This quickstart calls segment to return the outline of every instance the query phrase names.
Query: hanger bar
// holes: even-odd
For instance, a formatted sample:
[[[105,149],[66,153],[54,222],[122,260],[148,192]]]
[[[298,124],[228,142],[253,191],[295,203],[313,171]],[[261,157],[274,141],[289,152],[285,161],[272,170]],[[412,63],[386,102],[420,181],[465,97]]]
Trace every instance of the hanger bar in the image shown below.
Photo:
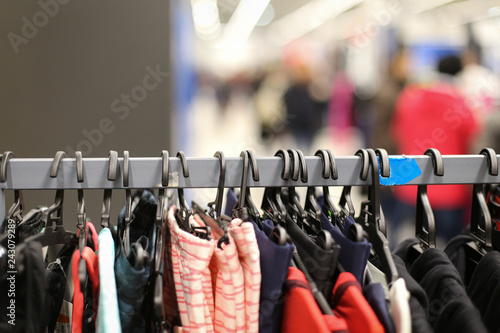
[[[123,158],[118,159],[119,166],[115,181],[108,181],[108,158],[84,158],[84,181],[78,184],[76,174],[76,162],[74,158],[65,158],[61,160],[58,178],[49,177],[53,158],[12,158],[7,163],[7,178],[5,183],[0,183],[0,190],[27,189],[123,189]],[[299,180],[282,180],[280,176],[282,165],[281,157],[257,157],[260,174],[260,180],[255,182],[249,174],[247,183],[249,187],[288,186],[318,186],[369,185],[371,181],[371,176],[365,181],[358,179],[361,168],[361,158],[356,156],[337,156],[338,180],[324,179],[322,175],[322,163],[319,156],[307,156],[306,161],[309,172],[308,183],[303,183]],[[500,176],[489,176],[487,158],[483,155],[442,155],[446,171],[442,177],[434,176],[432,158],[424,155],[405,157],[413,158],[421,171],[421,175],[403,184],[397,183],[393,185],[453,184],[500,183]],[[169,188],[216,188],[219,180],[219,162],[217,158],[186,158],[189,164],[190,178],[182,177],[182,167],[180,159],[176,157],[169,157]],[[130,174],[129,187],[157,189],[161,187],[162,161],[161,157],[139,158],[130,157]],[[242,157],[228,157],[225,187],[240,187],[243,165]],[[391,177],[397,173],[391,165]],[[389,158],[402,158],[396,155]]]

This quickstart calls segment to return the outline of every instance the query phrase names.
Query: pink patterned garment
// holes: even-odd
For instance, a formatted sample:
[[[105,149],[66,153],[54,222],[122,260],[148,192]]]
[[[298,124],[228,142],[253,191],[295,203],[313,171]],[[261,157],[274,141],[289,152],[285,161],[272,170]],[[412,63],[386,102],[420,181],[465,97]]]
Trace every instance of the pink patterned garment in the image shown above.
[[[211,259],[214,252],[215,242],[212,240],[207,240],[201,239],[180,229],[175,219],[174,213],[176,207],[171,207],[168,213],[168,224],[171,236],[171,253],[176,293],[182,325],[184,332],[214,332],[213,319],[211,312],[209,301],[205,295],[213,295],[209,265]]]
[[[260,292],[261,282],[260,259],[260,254],[256,239],[253,225],[249,222],[243,222],[239,219],[234,219],[228,229],[229,235],[234,239],[237,249],[240,263],[243,269],[245,294],[245,328],[244,332],[258,332],[259,322],[259,312]]]

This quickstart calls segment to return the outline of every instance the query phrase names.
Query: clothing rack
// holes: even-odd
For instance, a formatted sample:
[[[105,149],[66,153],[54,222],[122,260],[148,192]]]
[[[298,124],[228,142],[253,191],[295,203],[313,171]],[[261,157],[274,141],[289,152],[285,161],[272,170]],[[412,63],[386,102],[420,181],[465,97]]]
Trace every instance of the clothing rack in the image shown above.
[[[6,182],[0,182],[0,220],[5,219],[5,190],[89,189],[125,189],[123,182],[123,158],[118,158],[118,171],[115,182],[107,179],[109,158],[83,158],[83,182],[77,182],[76,162],[74,158],[61,159],[57,178],[49,177],[53,158],[10,158],[6,164]],[[500,176],[493,176],[488,173],[488,163],[486,155],[443,155],[444,176],[435,176],[431,157],[426,155],[390,155],[391,175],[384,184],[397,185],[466,184],[485,184],[500,183]],[[313,186],[362,186],[371,184],[371,176],[362,181],[359,177],[362,165],[361,157],[355,156],[335,156],[339,179],[325,179],[321,177],[322,164],[321,157],[307,155],[308,183],[290,180],[285,181],[281,179],[282,161],[280,157],[256,157],[260,175],[259,181],[254,181],[249,173],[247,183],[248,187]],[[167,188],[217,188],[220,171],[220,163],[218,158],[187,158],[189,177],[184,179],[180,158],[170,157],[168,162],[169,183]],[[145,188],[156,189],[161,188],[162,157],[129,157],[129,188]],[[225,187],[239,187],[242,181],[243,161],[242,157],[226,157]],[[406,177],[409,168],[414,170],[418,166],[421,174],[412,179]]]

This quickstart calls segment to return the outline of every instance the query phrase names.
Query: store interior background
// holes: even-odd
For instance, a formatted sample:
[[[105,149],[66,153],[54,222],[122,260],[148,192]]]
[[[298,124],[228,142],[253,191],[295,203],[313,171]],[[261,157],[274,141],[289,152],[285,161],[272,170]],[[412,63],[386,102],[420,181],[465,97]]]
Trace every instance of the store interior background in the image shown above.
[[[369,105],[384,84],[392,58],[403,46],[406,51],[405,67],[410,81],[423,83],[434,78],[436,61],[445,54],[461,54],[471,42],[482,47],[481,63],[500,78],[500,7],[497,0],[452,1],[448,0],[312,0],[208,0],[140,1],[74,2],[53,0],[58,6],[57,13],[40,22],[35,35],[28,38],[23,35],[23,17],[33,23],[37,12],[45,10],[38,4],[5,3],[0,18],[0,32],[4,37],[1,43],[0,65],[1,71],[0,90],[3,103],[0,139],[2,150],[13,150],[18,157],[52,157],[57,150],[65,150],[70,157],[79,148],[89,157],[106,157],[109,150],[130,150],[132,156],[160,156],[162,149],[168,149],[173,156],[180,149],[190,157],[210,157],[220,149],[227,156],[238,156],[243,149],[252,149],[259,156],[272,156],[280,148],[302,148],[305,154],[312,154],[318,148],[329,148],[336,155],[353,155],[358,148],[370,146],[375,117]],[[310,91],[321,106],[315,117],[317,128],[307,145],[298,143],[287,129],[291,120],[283,110],[282,96],[293,78],[308,76]],[[328,109],[334,79],[342,72],[353,86],[357,101],[356,122],[344,121],[341,126],[331,120]],[[144,90],[144,77],[158,65],[168,77],[152,90]],[[207,203],[215,197],[215,190],[192,190],[187,194]],[[50,203],[53,193],[31,194],[27,200]],[[114,128],[101,136],[96,132],[106,117]],[[88,204],[98,217],[101,207],[97,198]],[[13,47],[12,32],[28,41]],[[477,89],[493,90],[498,87],[489,81]],[[76,210],[76,195],[68,199],[71,211]],[[123,194],[118,192],[114,204],[121,206]],[[132,96],[132,104],[125,104],[123,93]],[[257,202],[262,190],[256,189],[254,194]],[[335,189],[332,195],[337,196],[341,189]]]

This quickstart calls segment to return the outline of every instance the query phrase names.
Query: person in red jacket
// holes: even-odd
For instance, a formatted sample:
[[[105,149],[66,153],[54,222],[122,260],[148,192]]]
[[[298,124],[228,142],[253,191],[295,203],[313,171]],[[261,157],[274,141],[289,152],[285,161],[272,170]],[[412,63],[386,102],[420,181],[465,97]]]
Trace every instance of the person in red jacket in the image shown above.
[[[421,155],[429,148],[437,148],[443,155],[456,154],[467,154],[474,141],[479,130],[473,111],[468,106],[455,81],[455,77],[462,69],[460,58],[453,56],[447,56],[440,60],[437,67],[439,74],[438,80],[427,86],[410,85],[403,90],[397,100],[395,114],[391,126],[391,131],[399,153],[409,155]],[[433,209],[436,223],[436,231],[439,237],[447,241],[462,231],[466,210],[472,194],[466,185],[432,185],[427,188],[429,199]],[[398,205],[396,219],[392,223],[397,225],[406,219],[414,222],[417,186],[399,186],[394,189]]]

